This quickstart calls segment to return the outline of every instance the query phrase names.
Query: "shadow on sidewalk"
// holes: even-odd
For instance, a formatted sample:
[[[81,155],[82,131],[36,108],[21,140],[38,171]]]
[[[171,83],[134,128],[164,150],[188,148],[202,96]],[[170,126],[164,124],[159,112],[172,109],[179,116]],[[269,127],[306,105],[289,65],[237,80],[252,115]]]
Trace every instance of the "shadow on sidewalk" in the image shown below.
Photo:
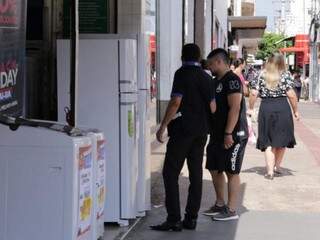
[[[264,167],[252,167],[254,168],[250,168],[242,171],[244,173],[254,173],[258,175],[264,176],[266,173],[266,168]],[[282,174],[280,175],[275,175],[278,177],[295,176],[294,173],[297,172],[287,168],[281,168],[282,172]]]
[[[165,197],[162,176],[161,172],[152,172],[152,200],[153,208],[141,222],[136,227],[125,240],[186,240],[184,239],[192,240],[205,240],[209,239],[222,240],[236,240],[236,236],[238,225],[238,221],[220,222],[215,222],[211,220],[212,219],[201,214],[202,212],[212,206],[215,201],[215,196],[212,182],[209,180],[203,180],[203,193],[202,204],[199,216],[197,230],[193,231],[185,230],[180,233],[170,232],[158,232],[150,230],[148,226],[162,223],[166,218],[166,211],[164,205],[164,201]],[[179,180],[180,192],[180,196],[182,215],[184,212],[184,208],[186,204],[189,184],[189,177],[181,175]],[[249,211],[243,204],[243,201],[246,188],[246,184],[241,184],[241,193],[239,201],[239,214],[241,215]]]

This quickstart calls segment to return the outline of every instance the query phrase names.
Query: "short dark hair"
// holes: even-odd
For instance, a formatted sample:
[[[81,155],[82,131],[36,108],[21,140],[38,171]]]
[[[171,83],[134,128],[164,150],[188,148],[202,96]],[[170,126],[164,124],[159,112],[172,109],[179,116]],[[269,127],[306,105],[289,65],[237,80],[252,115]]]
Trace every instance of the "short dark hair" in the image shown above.
[[[208,63],[206,59],[203,59],[199,62],[201,63],[202,69],[208,69]]]
[[[182,55],[181,57],[182,61],[199,61],[201,57],[201,52],[199,46],[195,44],[187,44],[183,46],[182,51]]]
[[[234,68],[238,68],[240,65],[244,64],[245,60],[243,58],[240,58],[236,59],[233,63],[233,65],[236,67]]]
[[[230,59],[228,53],[225,49],[219,48],[217,48],[210,52],[210,53],[207,57],[207,59],[210,59],[216,57],[222,60],[227,64],[229,65],[230,61]]]

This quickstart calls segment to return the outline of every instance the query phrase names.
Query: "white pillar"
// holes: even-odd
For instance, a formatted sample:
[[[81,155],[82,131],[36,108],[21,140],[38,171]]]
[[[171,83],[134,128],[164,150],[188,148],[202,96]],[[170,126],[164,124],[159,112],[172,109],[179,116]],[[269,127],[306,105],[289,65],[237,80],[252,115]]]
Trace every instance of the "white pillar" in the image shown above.
[[[158,0],[157,3],[157,70],[159,111],[158,112],[158,120],[160,120],[163,116],[167,103],[170,99],[171,89],[175,71],[181,66],[182,32],[183,34],[182,23],[182,16],[183,8],[182,0]]]
[[[196,4],[195,35],[195,43],[200,47],[203,58],[204,58],[210,53],[212,46],[212,28],[214,25],[214,20],[212,17],[213,11],[212,4],[212,0],[197,0]]]
[[[214,21],[212,19],[212,13],[213,15],[212,6],[212,1],[210,0],[206,0],[205,3],[205,7],[204,11],[205,15],[204,22],[204,46],[202,50],[203,59],[204,58],[211,52],[212,44],[212,26],[214,23]]]
[[[205,12],[206,6],[206,0],[196,0],[195,7],[195,42],[200,48],[202,53],[204,51],[205,47],[205,25],[206,19],[205,21],[206,15],[206,10]]]
[[[193,43],[194,41],[194,4],[194,0],[185,0],[185,5],[186,9],[184,10],[185,12],[185,24],[184,22],[185,30],[185,43]]]
[[[234,0],[234,16],[242,16],[242,0]]]
[[[227,10],[228,4],[227,6],[227,1],[223,0],[218,0],[214,1],[214,8],[215,20],[218,24],[219,25],[219,29],[216,30],[220,32],[219,33],[215,32],[216,36],[219,36],[219,39],[217,39],[218,44],[216,45],[219,47],[224,47],[224,44],[227,39],[228,27],[228,23],[227,19],[228,17]],[[241,2],[241,0],[240,0],[240,4]]]

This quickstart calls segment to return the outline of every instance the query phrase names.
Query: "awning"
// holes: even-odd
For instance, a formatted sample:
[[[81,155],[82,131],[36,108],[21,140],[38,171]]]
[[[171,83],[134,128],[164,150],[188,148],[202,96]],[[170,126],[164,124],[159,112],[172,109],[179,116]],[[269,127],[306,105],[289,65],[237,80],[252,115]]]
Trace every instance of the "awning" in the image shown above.
[[[267,25],[267,17],[265,16],[230,16],[229,15],[228,20],[231,25],[231,28],[234,29],[265,29]]]
[[[298,65],[309,64],[310,60],[310,56],[309,51],[310,53],[309,44],[309,36],[305,34],[299,34],[294,37],[294,39],[295,45],[292,47],[282,48],[278,50],[283,53],[295,53]]]
[[[263,36],[266,26],[267,21],[267,17],[263,16],[229,16],[228,21],[231,27],[233,37],[237,44],[240,44],[240,41],[243,47],[255,49],[258,47],[258,43],[259,41]]]
[[[308,48],[304,48],[293,47],[289,47],[285,48],[282,48],[278,50],[284,53],[287,52],[285,53],[290,52],[299,52],[308,53]]]
[[[310,60],[309,48],[308,50],[308,48],[290,47],[286,47],[288,48],[283,48],[279,49],[280,52],[285,53],[296,53],[297,61],[298,65],[302,66],[304,64],[309,64]]]

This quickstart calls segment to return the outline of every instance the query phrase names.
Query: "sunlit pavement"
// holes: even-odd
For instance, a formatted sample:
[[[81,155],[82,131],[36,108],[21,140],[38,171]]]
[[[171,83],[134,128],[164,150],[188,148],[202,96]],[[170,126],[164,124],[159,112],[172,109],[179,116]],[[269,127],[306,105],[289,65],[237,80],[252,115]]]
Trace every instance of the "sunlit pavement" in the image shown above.
[[[126,239],[143,240],[171,240],[187,239],[246,240],[262,240],[266,239],[279,240],[292,240],[319,239],[320,209],[320,105],[305,103],[300,103],[301,121],[296,123],[296,136],[298,144],[296,148],[287,152],[283,165],[285,172],[284,176],[276,178],[272,181],[264,179],[264,156],[252,146],[248,146],[242,173],[242,189],[239,204],[240,220],[226,223],[213,222],[210,218],[201,215],[198,222],[198,227],[196,231],[184,231],[180,233],[166,232],[156,232],[149,230],[149,225],[160,223],[165,219],[166,214],[163,206],[164,200],[164,194],[161,171],[166,146],[154,144],[152,154],[153,174],[152,198],[153,208],[146,218],[142,219]],[[214,203],[214,193],[209,174],[205,170],[203,191],[202,212]],[[188,183],[187,169],[184,168],[180,178],[182,210],[185,205]]]

